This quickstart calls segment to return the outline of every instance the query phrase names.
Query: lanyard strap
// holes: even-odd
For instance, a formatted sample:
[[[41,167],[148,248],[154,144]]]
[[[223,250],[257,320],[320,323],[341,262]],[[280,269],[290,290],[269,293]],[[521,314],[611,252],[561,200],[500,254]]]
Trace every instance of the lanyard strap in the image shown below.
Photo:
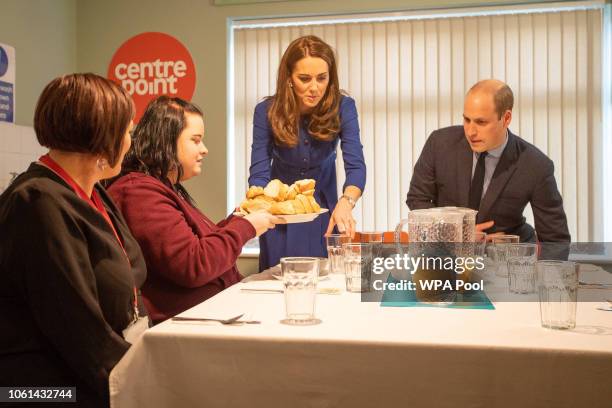
[[[129,265],[131,266],[127,253],[122,242],[102,201],[94,187],[91,198],[87,196],[85,192],[67,172],[55,161],[47,154],[40,157],[39,161],[54,172],[68,184],[79,197],[87,202],[90,206],[101,214],[111,228],[115,237],[123,252]],[[135,321],[139,316],[137,304],[137,289],[134,285],[134,301],[133,303],[135,315]]]

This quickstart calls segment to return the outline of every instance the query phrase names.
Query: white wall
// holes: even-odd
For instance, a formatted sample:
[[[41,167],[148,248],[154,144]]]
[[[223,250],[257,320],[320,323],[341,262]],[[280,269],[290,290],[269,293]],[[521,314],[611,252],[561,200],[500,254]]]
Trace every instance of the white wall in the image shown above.
[[[77,0],[0,0],[0,42],[14,47],[16,55],[15,124],[32,126],[32,120],[37,100],[45,85],[56,76],[77,71],[77,41],[76,26],[77,8]]]
[[[4,122],[0,122],[0,193],[5,190],[12,178],[11,172],[20,173],[25,171],[32,161],[35,161],[48,150],[39,145],[32,127],[15,125]]]

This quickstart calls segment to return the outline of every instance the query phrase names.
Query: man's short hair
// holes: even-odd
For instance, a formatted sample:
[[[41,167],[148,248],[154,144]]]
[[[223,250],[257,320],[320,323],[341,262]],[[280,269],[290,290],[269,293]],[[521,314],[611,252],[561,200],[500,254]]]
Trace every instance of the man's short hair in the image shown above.
[[[512,91],[508,85],[504,84],[494,95],[494,102],[496,111],[500,120],[506,111],[512,111],[513,107],[514,99]]]
[[[110,165],[114,166],[120,157],[123,140],[135,112],[134,104],[129,94],[122,87],[107,79],[91,73],[79,73],[61,76],[53,80],[46,86],[38,100],[34,117],[34,126],[38,142],[45,147],[71,152],[88,153],[95,155],[105,155]]]
[[[504,113],[509,110],[512,112],[514,100],[513,93],[510,87],[506,84],[500,81],[494,80],[482,80],[473,85],[468,92],[469,94],[475,91],[491,91],[492,84],[496,82],[500,84],[499,88],[494,91],[493,95],[494,105],[499,119],[501,119]]]

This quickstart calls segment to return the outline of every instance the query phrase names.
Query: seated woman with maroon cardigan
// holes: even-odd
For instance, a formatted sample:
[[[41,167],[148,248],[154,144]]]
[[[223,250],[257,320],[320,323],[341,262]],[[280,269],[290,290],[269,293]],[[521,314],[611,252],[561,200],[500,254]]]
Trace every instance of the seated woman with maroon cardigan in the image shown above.
[[[267,213],[256,213],[241,217],[232,216],[215,224],[195,207],[194,202],[181,183],[201,173],[201,162],[208,151],[203,142],[204,128],[202,113],[198,107],[181,99],[161,96],[151,102],[134,131],[132,146],[123,163],[123,175],[112,183],[108,190],[123,214],[133,234],[141,246],[147,265],[148,275],[142,290],[146,306],[154,323],[159,323],[203,301],[239,281],[241,277],[235,265],[244,243],[273,227],[279,219]]]

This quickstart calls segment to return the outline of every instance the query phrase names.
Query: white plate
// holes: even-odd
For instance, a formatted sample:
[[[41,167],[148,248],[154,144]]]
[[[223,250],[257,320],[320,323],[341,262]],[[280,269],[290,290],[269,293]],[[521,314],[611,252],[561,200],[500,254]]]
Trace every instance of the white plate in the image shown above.
[[[329,211],[327,208],[323,208],[317,213],[296,214],[294,215],[276,215],[280,218],[284,220],[286,224],[299,223],[310,222],[317,218],[319,215]]]

